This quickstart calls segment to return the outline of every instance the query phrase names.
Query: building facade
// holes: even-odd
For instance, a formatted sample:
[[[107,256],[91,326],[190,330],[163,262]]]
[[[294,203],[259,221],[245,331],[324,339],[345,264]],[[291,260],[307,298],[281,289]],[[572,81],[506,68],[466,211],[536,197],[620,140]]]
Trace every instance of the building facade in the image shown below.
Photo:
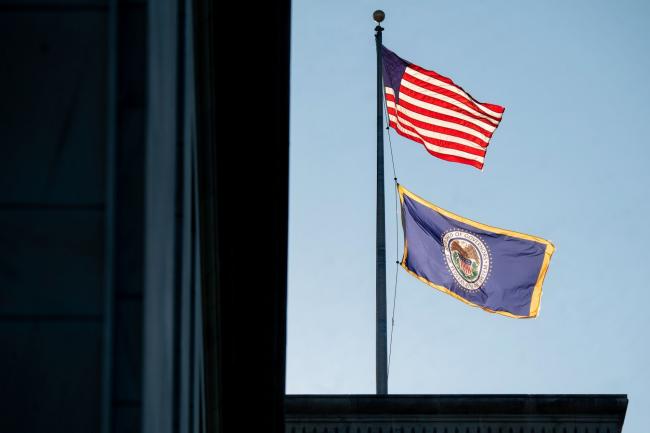
[[[289,395],[285,400],[286,433],[616,433],[622,431],[628,401],[626,395],[384,395]]]

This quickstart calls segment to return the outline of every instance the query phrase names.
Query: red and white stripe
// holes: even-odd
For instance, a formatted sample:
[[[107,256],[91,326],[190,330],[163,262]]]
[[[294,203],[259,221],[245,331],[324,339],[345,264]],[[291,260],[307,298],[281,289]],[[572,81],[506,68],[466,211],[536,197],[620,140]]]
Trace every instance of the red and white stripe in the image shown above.
[[[449,161],[467,164],[482,169],[489,140],[500,122],[505,108],[497,105],[479,102],[448,78],[415,65],[410,65],[406,69],[401,81],[398,104],[396,106],[394,90],[389,87],[384,88],[390,125],[401,135],[424,145],[428,152],[437,157]]]

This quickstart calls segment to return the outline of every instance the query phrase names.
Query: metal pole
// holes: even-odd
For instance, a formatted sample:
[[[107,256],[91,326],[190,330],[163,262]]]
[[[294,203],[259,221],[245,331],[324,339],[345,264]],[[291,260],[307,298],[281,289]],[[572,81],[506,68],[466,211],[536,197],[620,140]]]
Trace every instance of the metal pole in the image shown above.
[[[373,18],[377,23],[375,36],[377,56],[377,177],[376,192],[377,196],[376,223],[376,391],[377,395],[387,395],[387,326],[386,291],[386,258],[385,235],[385,204],[384,181],[384,156],[383,133],[383,112],[382,47],[382,33],[383,29],[380,24],[384,19],[385,15],[383,11],[378,10],[373,13]]]

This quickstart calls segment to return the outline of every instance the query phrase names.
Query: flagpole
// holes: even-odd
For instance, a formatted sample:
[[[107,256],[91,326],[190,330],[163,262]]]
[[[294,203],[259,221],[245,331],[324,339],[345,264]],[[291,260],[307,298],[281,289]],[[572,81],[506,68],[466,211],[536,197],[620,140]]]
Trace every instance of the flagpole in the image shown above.
[[[377,56],[377,166],[376,191],[377,197],[376,220],[376,395],[387,395],[387,328],[386,287],[386,258],[385,235],[385,208],[384,175],[383,114],[383,91],[382,68],[382,33],[383,29],[380,24],[385,18],[384,11],[376,10],[373,14],[373,18],[377,23],[375,36]]]

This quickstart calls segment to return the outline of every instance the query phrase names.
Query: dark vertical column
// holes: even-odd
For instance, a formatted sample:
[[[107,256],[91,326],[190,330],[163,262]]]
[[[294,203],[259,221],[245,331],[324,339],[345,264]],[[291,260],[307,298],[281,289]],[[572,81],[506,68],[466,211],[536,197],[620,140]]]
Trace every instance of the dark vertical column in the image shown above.
[[[113,386],[112,382],[113,363],[114,275],[115,207],[115,181],[116,135],[117,124],[116,115],[117,81],[117,0],[111,0],[108,5],[107,24],[107,97],[106,104],[107,117],[106,166],[105,231],[105,253],[104,260],[105,264],[104,281],[104,311],[103,354],[101,400],[101,422],[101,433],[110,433],[112,429],[111,419],[112,415]]]
[[[179,2],[179,35],[179,63],[179,88],[178,98],[183,100],[184,114],[178,121],[182,128],[179,139],[179,157],[182,161],[182,179],[179,179],[179,188],[182,188],[178,205],[183,214],[181,239],[183,252],[180,267],[181,283],[179,360],[178,364],[179,368],[179,433],[192,433],[197,431],[192,409],[194,394],[193,372],[195,355],[194,334],[197,330],[194,326],[195,305],[194,298],[195,288],[193,284],[196,236],[194,230],[194,179],[193,146],[194,118],[192,24],[192,1],[183,0]]]
[[[101,428],[102,350],[104,315],[105,261],[106,159],[107,8],[105,2],[35,1],[1,0],[0,5],[0,52],[3,56],[0,71],[0,148],[0,310],[0,429],[1,433],[28,432],[69,433],[99,432]]]
[[[195,267],[197,281],[197,324],[201,329],[201,338],[194,341],[201,347],[201,354],[196,365],[198,373],[199,394],[205,396],[197,410],[203,431],[221,431],[221,370],[220,347],[221,337],[220,302],[218,289],[219,279],[217,212],[216,139],[217,117],[215,113],[216,95],[214,47],[215,42],[218,38],[217,30],[214,25],[217,21],[214,3],[207,0],[198,0],[193,3],[193,41],[195,92],[195,115],[196,129],[194,162],[196,171],[195,186],[195,206],[197,213],[195,222],[198,235],[196,248],[197,260]]]
[[[206,398],[205,413],[208,431],[237,431],[284,432],[284,416],[288,207],[289,130],[290,0],[260,2],[253,8],[243,2],[216,2],[205,0],[195,2],[195,54],[198,185],[199,191],[201,265],[205,355],[203,369]],[[232,16],[246,18],[246,25],[234,31],[225,22]],[[251,101],[262,101],[264,110],[245,117],[240,113],[251,113]],[[258,33],[264,40],[240,37],[250,31]],[[246,131],[245,138],[237,137],[237,131]]]
[[[385,214],[384,179],[383,118],[382,59],[381,53],[383,28],[379,24],[384,18],[383,11],[378,10],[374,12],[373,17],[378,24],[375,29],[375,33],[377,56],[377,170],[376,187],[377,199],[376,218],[377,222],[376,227],[376,390],[377,394],[387,394],[387,341],[386,308],[386,279]]]
[[[114,107],[113,134],[114,183],[113,188],[114,200],[113,256],[112,325],[112,358],[110,362],[109,391],[105,391],[111,398],[110,425],[106,433],[123,433],[141,430],[143,351],[143,323],[144,241],[145,135],[147,71],[147,3],[117,0],[112,4],[117,16],[113,16],[115,51],[112,58],[114,74],[112,95]],[[107,212],[111,209],[107,198]]]
[[[145,238],[144,337],[142,425],[144,433],[171,433],[177,431],[178,402],[176,398],[178,371],[176,367],[179,358],[177,330],[179,326],[177,314],[178,298],[178,251],[183,245],[178,245],[177,230],[177,198],[178,164],[177,137],[179,101],[177,97],[178,21],[178,1],[174,0],[148,2],[148,60],[147,131],[145,161]]]

